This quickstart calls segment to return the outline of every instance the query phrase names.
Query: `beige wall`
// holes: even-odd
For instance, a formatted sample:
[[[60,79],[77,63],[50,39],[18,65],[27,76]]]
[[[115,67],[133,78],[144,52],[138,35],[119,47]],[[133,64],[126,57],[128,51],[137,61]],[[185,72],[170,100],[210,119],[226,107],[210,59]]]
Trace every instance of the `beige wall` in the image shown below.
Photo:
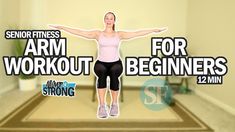
[[[235,25],[234,8],[235,2],[232,0],[221,1],[223,0],[182,0],[178,1],[170,0],[150,0],[146,1],[126,0],[102,0],[98,1],[90,0],[48,0],[0,0],[0,27],[1,31],[0,35],[3,36],[5,29],[19,25],[21,29],[36,29],[43,28],[47,29],[47,24],[60,24],[87,29],[103,29],[103,16],[106,11],[113,11],[117,16],[117,22],[116,26],[117,30],[131,30],[145,28],[168,26],[169,31],[156,36],[186,36],[189,44],[188,49],[189,53],[195,55],[209,55],[213,56],[224,55],[228,60],[229,73],[224,77],[224,85],[196,85],[193,79],[190,85],[208,96],[235,109],[233,83],[234,67],[234,56],[233,47],[235,41],[233,36],[235,33]],[[150,36],[122,43],[120,48],[123,54],[123,58],[126,56],[150,56],[150,38],[157,35],[150,35]],[[63,33],[63,36],[68,37],[68,55],[72,55],[76,56],[83,55],[88,55],[95,56],[97,49],[95,41],[88,41]],[[91,85],[94,80],[94,76],[69,76],[63,77],[59,76],[50,78],[54,78],[58,80],[63,80],[74,81],[81,85]],[[1,58],[0,72],[1,76],[0,82],[1,84],[1,89],[7,88],[12,82],[16,82],[16,78],[5,76]],[[12,55],[12,43],[2,38],[0,40],[0,52],[1,56],[6,55]],[[151,77],[124,77],[124,85],[142,85],[144,81]],[[41,82],[43,82],[49,77],[41,77]]]
[[[3,2],[2,0],[1,5],[8,9],[15,8],[10,12],[14,15],[8,16],[6,13],[1,16],[6,20],[14,22],[12,25],[19,25],[19,29],[48,29],[47,24],[58,24],[87,29],[103,29],[103,16],[108,11],[112,11],[117,15],[116,30],[133,30],[145,28],[161,27],[166,26],[172,31],[158,35],[154,35],[122,43],[120,49],[123,55],[123,59],[127,56],[150,56],[150,38],[153,36],[185,36],[186,30],[187,1],[185,0],[178,1],[166,0],[151,0],[145,1],[127,0],[118,0],[120,1],[112,0],[102,0],[98,1],[90,0],[73,0],[69,1],[65,0],[39,0],[20,0],[16,2],[16,0],[11,0]],[[68,37],[68,55],[78,56],[87,55],[94,56],[96,59],[97,46],[95,41],[88,41],[63,33],[63,36]],[[69,76],[45,77],[39,77],[40,83],[45,81],[49,78],[54,78],[58,80],[63,80],[74,81],[81,85],[89,85],[93,84],[94,80],[93,72],[92,72],[91,76],[75,76],[67,75]],[[124,77],[123,85],[135,85],[139,86],[143,84],[143,82],[152,77]],[[5,48],[5,52],[10,52],[11,48]],[[93,64],[92,63],[91,71],[93,71]],[[7,28],[3,23],[2,27]],[[2,39],[1,39],[1,41],[7,41]],[[4,70],[1,70],[2,73]]]
[[[17,0],[5,1],[7,0],[0,0],[0,37],[1,35],[0,42],[0,53],[1,57],[0,62],[0,76],[1,74],[0,81],[1,86],[0,89],[0,93],[12,88],[16,86],[15,83],[11,83],[14,82],[15,82],[18,80],[14,77],[5,75],[5,71],[3,63],[2,56],[9,56],[13,55],[13,41],[8,41],[3,38],[5,31],[5,30],[9,29],[14,28],[17,26],[19,18],[19,3],[21,3]]]
[[[214,100],[214,102],[227,104],[229,109],[234,112],[235,108],[235,97],[234,95],[235,91],[234,87],[235,63],[234,59],[235,59],[234,49],[235,39],[234,34],[235,36],[235,19],[234,15],[235,11],[235,0],[190,0],[189,2],[188,13],[187,22],[188,20],[187,29],[187,36],[189,45],[188,46],[189,50],[195,55],[202,56],[202,55],[209,56],[223,56],[227,58],[228,62],[228,72],[224,79],[223,85],[194,85],[195,88],[212,100]],[[195,80],[192,81],[195,83]]]
[[[187,1],[185,0],[180,1],[164,0],[150,0],[146,1],[126,0],[102,0],[98,1],[90,0],[77,0],[67,1],[63,0],[59,1],[55,0],[51,0],[49,1],[41,1],[45,4],[42,8],[38,8],[37,12],[41,12],[39,17],[43,17],[40,15],[45,15],[44,20],[46,21],[45,24],[49,23],[56,24],[61,24],[70,26],[75,27],[87,29],[103,29],[103,17],[105,13],[109,11],[113,11],[117,15],[116,30],[133,30],[137,29],[167,26],[171,31],[160,35],[165,36],[185,36],[186,30],[186,17]],[[150,41],[151,35],[145,38],[141,38],[127,42],[123,42],[120,47],[121,51],[123,55],[123,60],[127,56],[150,56]],[[95,41],[89,41],[78,38],[67,34],[62,34],[67,37],[69,41],[68,48],[68,54],[77,56],[80,55],[91,55],[95,57],[97,51],[97,47]],[[152,77],[124,77],[123,85],[136,85],[140,86],[145,81],[149,78],[154,78]],[[77,82],[80,84],[85,84],[92,85],[95,77],[92,75],[91,77],[77,76],[69,76],[69,79]],[[42,78],[42,82],[43,81],[48,78]]]
[[[43,28],[48,29],[47,24],[59,24],[86,29],[103,29],[103,17],[106,12],[112,11],[117,15],[116,30],[133,30],[145,28],[161,27],[166,26],[172,31],[161,34],[161,36],[185,36],[186,30],[187,1],[185,0],[178,1],[166,0],[151,0],[145,1],[127,0],[102,0],[98,1],[90,0],[73,0],[69,1],[65,0],[42,0],[38,1],[34,0],[21,0],[20,5],[20,28]],[[68,55],[79,56],[85,55],[94,56],[96,59],[97,46],[95,41],[90,41],[79,38],[63,33],[64,36],[68,38]],[[123,59],[127,56],[150,56],[150,40],[151,36],[121,43],[120,49],[123,55]],[[94,80],[93,72],[91,76],[73,76],[69,75],[64,77],[60,76],[55,77],[56,79],[74,81],[81,85],[89,85],[93,84]],[[141,86],[147,79],[153,77],[124,77],[123,85],[134,85]],[[45,82],[49,77],[40,77],[41,82]],[[91,71],[93,71],[93,63],[92,64]]]

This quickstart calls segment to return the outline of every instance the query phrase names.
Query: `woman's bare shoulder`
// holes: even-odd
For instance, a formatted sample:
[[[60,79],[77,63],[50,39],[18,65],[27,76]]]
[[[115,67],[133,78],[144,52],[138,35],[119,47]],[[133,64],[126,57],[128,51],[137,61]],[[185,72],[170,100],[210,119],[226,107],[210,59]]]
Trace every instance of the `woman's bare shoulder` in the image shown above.
[[[93,30],[96,34],[97,35],[99,36],[102,32],[101,30]]]
[[[127,32],[125,31],[117,31],[118,36],[121,38],[123,37],[123,35]]]

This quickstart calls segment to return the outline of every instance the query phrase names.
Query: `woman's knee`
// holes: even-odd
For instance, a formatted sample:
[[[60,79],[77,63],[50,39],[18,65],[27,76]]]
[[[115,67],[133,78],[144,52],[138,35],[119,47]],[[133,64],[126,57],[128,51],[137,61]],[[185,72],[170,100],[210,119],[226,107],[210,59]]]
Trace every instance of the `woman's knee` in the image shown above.
[[[107,86],[106,78],[98,78],[97,85],[98,90],[99,89],[106,88]]]
[[[107,76],[108,72],[107,74],[108,71],[106,67],[102,64],[97,61],[95,64],[94,69],[94,71],[97,77],[97,88],[106,88],[106,84],[107,86],[106,81]]]
[[[104,65],[97,63],[96,63],[94,67],[94,71],[97,76],[100,77],[105,76],[107,73],[107,69]]]
[[[123,70],[122,64],[115,64],[115,65],[111,67],[110,72],[110,76],[117,76],[118,77],[122,74]]]
[[[114,91],[118,91],[120,86],[119,87],[120,82],[118,77],[111,77],[110,75],[110,89]]]

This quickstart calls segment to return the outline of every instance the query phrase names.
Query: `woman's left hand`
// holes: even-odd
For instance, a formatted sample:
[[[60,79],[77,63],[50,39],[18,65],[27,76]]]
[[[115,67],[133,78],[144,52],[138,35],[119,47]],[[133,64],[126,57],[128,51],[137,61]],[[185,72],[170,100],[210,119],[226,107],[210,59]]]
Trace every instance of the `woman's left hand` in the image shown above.
[[[158,29],[154,29],[154,32],[157,33],[165,31],[169,28],[165,27],[164,28]]]

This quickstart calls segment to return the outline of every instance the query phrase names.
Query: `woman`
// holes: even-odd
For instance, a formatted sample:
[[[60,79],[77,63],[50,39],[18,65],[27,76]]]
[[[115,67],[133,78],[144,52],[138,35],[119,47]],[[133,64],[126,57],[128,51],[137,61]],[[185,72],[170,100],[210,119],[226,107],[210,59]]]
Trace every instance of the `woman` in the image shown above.
[[[86,31],[63,26],[51,25],[49,26],[56,29],[57,29],[82,37],[89,39],[93,39],[97,40],[99,46],[99,50],[97,59],[95,63],[94,70],[95,73],[97,77],[97,83],[98,95],[99,105],[97,111],[97,117],[100,118],[106,118],[110,115],[111,116],[118,116],[119,114],[119,110],[118,97],[120,89],[119,88],[119,78],[123,70],[122,62],[121,61],[119,55],[119,44],[121,40],[124,40],[142,36],[152,33],[157,33],[163,31],[167,29],[154,29],[142,30],[131,32],[119,31],[115,31],[115,24],[116,18],[114,14],[115,13],[109,12],[105,14],[104,19],[105,29],[102,31],[98,30]],[[106,85],[107,87],[106,80],[107,76],[111,77],[110,78],[110,87],[112,100],[110,110],[108,113],[106,102],[105,100],[106,90]]]

